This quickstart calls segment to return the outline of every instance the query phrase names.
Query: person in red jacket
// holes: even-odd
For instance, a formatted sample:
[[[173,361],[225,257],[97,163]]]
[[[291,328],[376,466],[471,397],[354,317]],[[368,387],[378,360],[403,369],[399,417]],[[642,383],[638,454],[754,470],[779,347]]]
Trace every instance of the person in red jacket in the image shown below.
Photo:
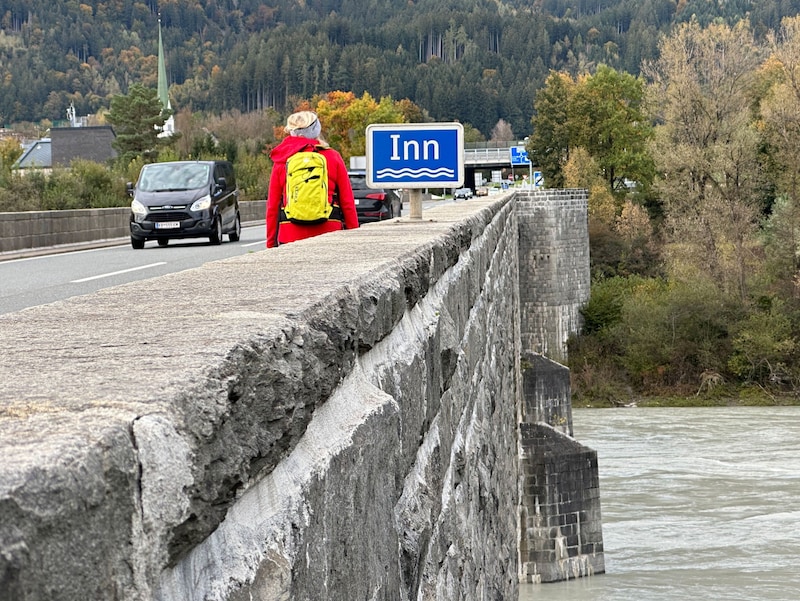
[[[329,146],[321,137],[321,126],[317,115],[311,111],[301,111],[288,116],[286,128],[288,135],[269,153],[274,165],[270,179],[266,213],[266,243],[268,248],[342,229],[356,229],[359,225],[351,185],[343,159],[339,152]],[[295,153],[313,146],[327,158],[329,202],[341,208],[341,218],[331,218],[320,224],[299,224],[282,219],[287,174],[286,169],[286,161]]]

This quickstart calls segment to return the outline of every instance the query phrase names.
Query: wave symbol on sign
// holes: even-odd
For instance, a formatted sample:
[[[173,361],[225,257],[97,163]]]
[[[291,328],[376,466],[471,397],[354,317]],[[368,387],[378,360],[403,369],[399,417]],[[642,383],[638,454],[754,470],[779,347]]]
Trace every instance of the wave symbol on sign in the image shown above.
[[[416,169],[404,168],[396,170],[388,168],[378,170],[376,173],[377,178],[398,178],[405,177],[416,178],[431,177],[429,178],[442,177],[448,177],[453,178],[456,172],[452,169],[442,167],[437,169],[424,168]]]

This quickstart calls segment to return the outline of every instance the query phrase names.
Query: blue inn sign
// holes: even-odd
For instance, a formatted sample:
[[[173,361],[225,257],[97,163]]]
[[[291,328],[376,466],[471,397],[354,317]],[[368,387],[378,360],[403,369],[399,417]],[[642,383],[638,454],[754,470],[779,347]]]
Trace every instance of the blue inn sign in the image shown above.
[[[464,143],[463,126],[459,123],[426,123],[422,124],[373,124],[366,127],[366,157],[367,169],[366,178],[368,187],[383,188],[456,188],[462,185],[464,178]]]

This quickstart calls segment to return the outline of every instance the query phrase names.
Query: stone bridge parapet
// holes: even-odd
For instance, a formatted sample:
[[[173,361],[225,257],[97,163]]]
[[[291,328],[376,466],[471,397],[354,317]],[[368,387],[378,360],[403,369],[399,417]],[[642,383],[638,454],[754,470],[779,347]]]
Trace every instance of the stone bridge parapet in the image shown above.
[[[437,208],[420,221],[404,219],[328,235],[0,317],[1,373],[0,414],[0,588],[6,600],[186,600],[515,599],[520,575],[521,465],[520,422],[525,420],[521,367],[519,225],[514,193]]]

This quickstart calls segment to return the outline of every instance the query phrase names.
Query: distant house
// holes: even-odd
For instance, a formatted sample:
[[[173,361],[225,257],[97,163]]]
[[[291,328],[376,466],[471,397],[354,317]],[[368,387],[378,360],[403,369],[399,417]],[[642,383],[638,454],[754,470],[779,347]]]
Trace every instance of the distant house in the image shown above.
[[[117,151],[111,146],[116,136],[110,126],[91,126],[87,127],[74,127],[50,128],[50,138],[43,138],[23,146],[23,153],[13,167],[18,170],[39,169],[49,170],[55,167],[69,167],[73,159],[83,159],[101,163],[105,163],[117,156]]]
[[[37,169],[50,171],[52,165],[51,138],[42,138],[31,143],[23,144],[23,153],[15,163],[13,168],[20,170]]]
[[[113,129],[109,126],[93,126],[89,127],[75,127],[51,128],[50,133],[52,152],[52,167],[68,167],[74,159],[82,159],[94,161],[100,163],[105,163],[111,159],[116,158],[117,152],[112,146],[115,136]]]

